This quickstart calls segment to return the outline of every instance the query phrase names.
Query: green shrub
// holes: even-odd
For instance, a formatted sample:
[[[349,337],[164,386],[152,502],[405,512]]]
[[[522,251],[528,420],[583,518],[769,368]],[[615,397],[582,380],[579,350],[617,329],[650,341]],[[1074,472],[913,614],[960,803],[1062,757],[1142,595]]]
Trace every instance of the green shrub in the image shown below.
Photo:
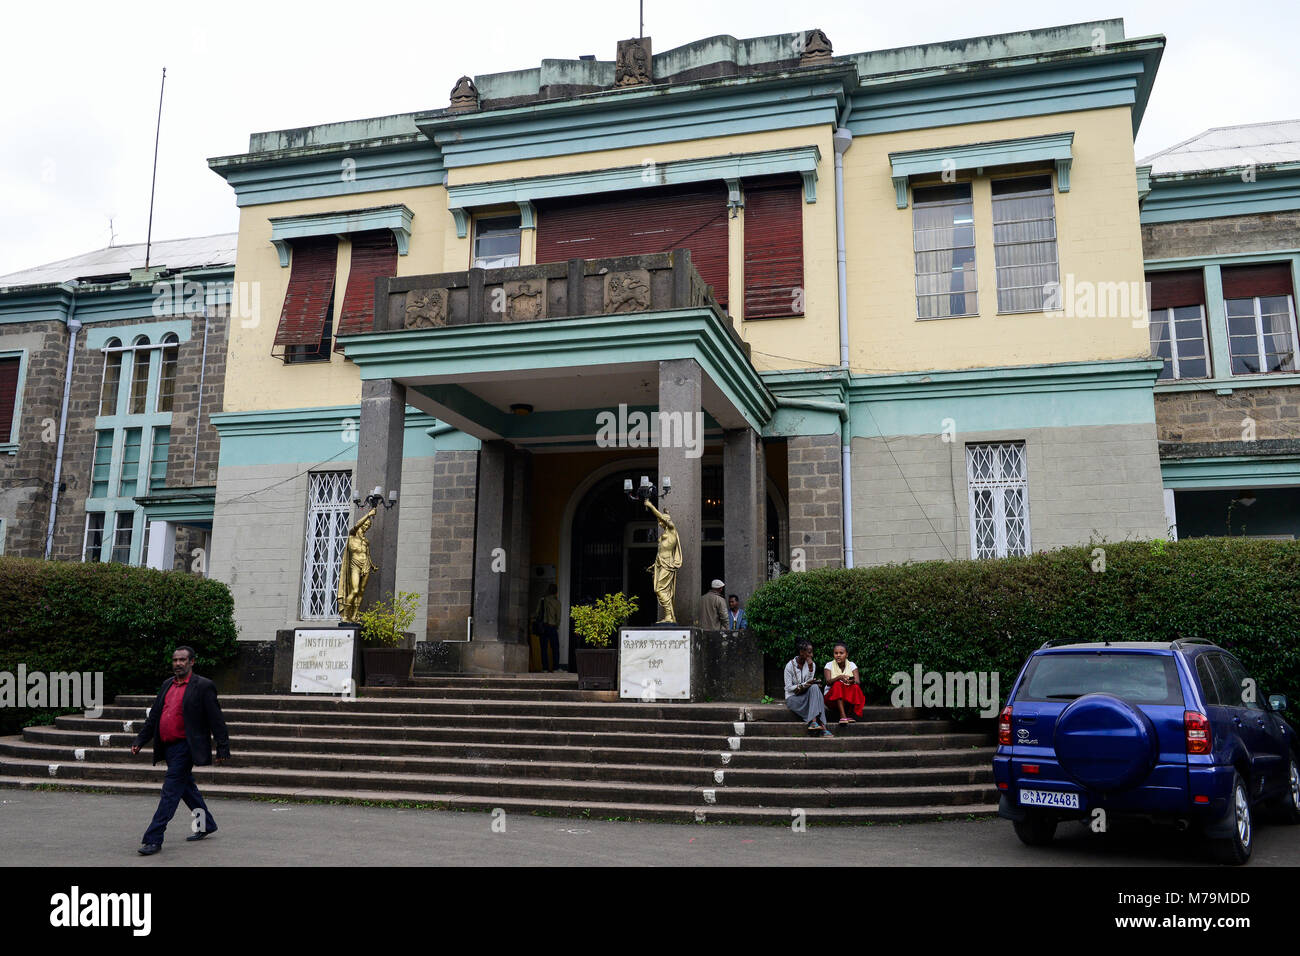
[[[1266,693],[1282,693],[1300,707],[1300,543],[1235,538],[1199,539],[1182,541],[1102,543],[1036,554],[1030,557],[977,561],[941,561],[852,569],[827,569],[784,575],[761,586],[745,607],[749,623],[767,654],[784,662],[793,656],[795,639],[812,640],[820,663],[830,658],[834,642],[845,642],[869,696],[883,697],[891,690],[890,675],[921,664],[926,671],[997,671],[1003,700],[1029,653],[1049,639],[1159,641],[1196,637],[1212,640],[1238,657]]]
[[[591,605],[579,605],[570,607],[570,614],[576,633],[585,640],[588,646],[598,648],[607,648],[614,633],[638,610],[636,596],[629,597],[620,592],[605,595]]]
[[[2,557],[0,561],[0,671],[15,674],[21,662],[28,672],[103,672],[105,704],[121,693],[154,693],[170,671],[170,655],[176,646],[189,643],[197,652],[196,669],[200,674],[233,660],[238,654],[231,593],[225,584],[179,572],[166,572],[111,563],[73,563]],[[41,717],[37,710],[0,710],[0,733],[13,733]]]

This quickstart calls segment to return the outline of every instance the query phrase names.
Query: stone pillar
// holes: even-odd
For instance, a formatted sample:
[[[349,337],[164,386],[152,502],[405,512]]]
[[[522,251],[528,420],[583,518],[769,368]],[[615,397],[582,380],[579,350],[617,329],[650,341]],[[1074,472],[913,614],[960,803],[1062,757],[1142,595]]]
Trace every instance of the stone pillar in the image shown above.
[[[146,558],[146,566],[158,570],[172,570],[175,565],[176,535],[177,525],[173,522],[154,520],[149,522],[149,546]]]
[[[763,529],[765,512],[756,511],[762,477],[761,468],[760,439],[751,428],[726,430],[724,434],[723,491],[725,550],[724,564],[728,594],[735,593],[743,606],[758,585],[759,553],[763,547]]]
[[[405,386],[388,379],[363,381],[358,443],[357,477],[353,495],[364,498],[377,486],[386,499],[390,490],[399,491],[398,505],[390,509],[379,507],[367,536],[373,561],[378,565],[378,572],[371,573],[361,607],[366,609],[396,589],[398,527],[401,504],[400,486],[404,449],[405,407]]]
[[[434,456],[430,538],[427,633],[427,641],[465,641],[468,637],[467,619],[473,614],[473,564],[478,452],[470,450],[438,450]]]
[[[802,549],[805,570],[824,567],[843,567],[843,539],[840,442],[839,434],[796,436],[788,440],[789,512],[789,534],[791,550]],[[783,563],[794,565],[792,558],[784,558]]]
[[[514,583],[514,570],[520,561],[527,562],[527,519],[520,511],[528,496],[517,486],[523,481],[527,456],[513,448],[508,441],[485,441],[479,453],[476,520],[473,567],[474,614],[473,639],[462,651],[459,668],[468,672],[527,672],[529,656],[519,603],[527,597]]]
[[[529,579],[531,548],[531,519],[532,513],[531,490],[531,453],[522,449],[513,449],[510,456],[511,472],[511,513],[510,532],[507,546],[507,570],[510,580],[507,623],[509,634],[527,647],[529,632]]]
[[[698,620],[701,597],[706,587],[701,577],[703,411],[702,406],[702,371],[695,359],[680,359],[659,362],[659,423],[658,477],[661,486],[665,475],[672,479],[672,491],[658,502],[657,507],[669,513],[680,537],[683,561],[678,573],[674,606],[678,624],[691,624]],[[692,439],[691,444],[683,440],[684,434]]]

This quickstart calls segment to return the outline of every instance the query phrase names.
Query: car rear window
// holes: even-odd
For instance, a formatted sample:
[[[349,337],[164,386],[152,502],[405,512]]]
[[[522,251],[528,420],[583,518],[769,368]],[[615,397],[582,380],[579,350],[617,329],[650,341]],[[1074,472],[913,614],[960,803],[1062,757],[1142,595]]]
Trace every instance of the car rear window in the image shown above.
[[[1085,694],[1099,692],[1112,694],[1134,703],[1160,705],[1183,705],[1183,694],[1173,656],[1142,653],[1111,653],[1083,652],[1044,654],[1032,659],[1017,696],[1018,700],[1069,701]]]

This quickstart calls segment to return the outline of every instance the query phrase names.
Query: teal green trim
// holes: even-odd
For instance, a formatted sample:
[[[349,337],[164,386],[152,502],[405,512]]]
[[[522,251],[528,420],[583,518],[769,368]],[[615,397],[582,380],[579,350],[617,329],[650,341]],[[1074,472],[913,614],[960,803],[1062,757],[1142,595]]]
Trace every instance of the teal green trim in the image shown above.
[[[84,348],[91,352],[103,349],[108,341],[115,338],[121,341],[123,346],[128,346],[140,335],[146,335],[152,347],[158,345],[168,333],[176,334],[179,342],[188,342],[192,338],[193,319],[179,319],[147,322],[129,326],[116,326],[108,328],[87,328],[84,337]],[[77,317],[80,318],[80,305]]]
[[[620,407],[574,409],[546,412],[535,412],[526,416],[517,416],[501,410],[483,400],[471,391],[458,385],[436,385],[412,386],[414,390],[459,417],[472,421],[491,434],[530,448],[562,446],[575,448],[594,446],[600,426],[600,416],[611,413],[618,417]],[[626,410],[629,415],[638,412],[648,416],[647,421],[657,421],[658,406],[629,406]],[[710,414],[704,413],[704,432],[721,434],[721,426]],[[456,430],[448,425],[442,425],[444,435]],[[441,433],[436,439],[442,448]]]
[[[135,501],[143,509],[145,521],[193,522],[213,520],[216,488],[211,486],[203,486],[180,489],[163,489],[145,496],[136,496]]]
[[[208,165],[234,188],[237,206],[285,202],[305,199],[366,194],[371,192],[438,185],[442,183],[444,170],[440,152],[416,133],[383,141],[402,143],[398,148],[375,149],[364,143],[335,143],[264,153],[253,153],[210,159]]]
[[[896,152],[889,154],[898,208],[907,207],[906,184],[910,176],[927,176],[951,171],[978,169],[1024,163],[1054,162],[1057,170],[1057,187],[1060,192],[1069,192],[1069,173],[1074,133],[1070,131],[1023,138]]]
[[[974,63],[863,77],[861,88],[852,95],[853,114],[848,125],[855,136],[1120,106],[1132,106],[1134,134],[1138,130],[1164,46],[1162,36],[1109,43],[1102,51],[1088,48]]]
[[[1229,377],[1231,368],[1230,350],[1227,329],[1226,308],[1222,288],[1221,266],[1217,264],[1208,264],[1203,270],[1203,281],[1206,299],[1206,316],[1210,370],[1213,376],[1217,378]]]
[[[463,238],[467,237],[470,218],[469,213],[464,208],[453,208],[450,210],[454,220],[458,238]]]
[[[1155,387],[1156,394],[1199,391],[1215,391],[1221,394],[1226,394],[1238,389],[1251,388],[1300,386],[1300,373],[1269,373],[1269,374],[1250,376],[1234,376],[1229,378],[1195,379],[1176,381],[1159,382]]]
[[[360,404],[347,406],[214,413],[210,419],[220,435],[220,462],[222,467],[235,467],[291,463],[350,463],[356,460],[360,426]],[[428,435],[435,419],[409,404],[406,408],[403,451],[405,458],[429,457],[434,454],[437,440]]]
[[[477,113],[447,115],[441,112],[416,118],[418,127],[439,146],[448,169],[512,160],[538,158],[808,126],[835,126],[849,89],[856,84],[856,68],[838,63],[824,69],[808,69],[755,77],[731,77],[670,86],[636,87]]]
[[[0,350],[0,360],[17,358],[19,362],[10,434],[4,437],[4,441],[0,443],[0,454],[16,454],[18,447],[26,376],[28,368],[27,349],[15,349],[13,350]]]
[[[1140,217],[1141,224],[1146,224],[1296,210],[1300,208],[1300,162],[1236,168],[1191,174],[1170,174],[1151,176],[1150,193],[1143,202]]]
[[[957,433],[967,433],[1053,427],[1076,427],[1122,424],[1153,424],[1155,420],[1152,385],[1163,363],[1145,359],[977,369],[880,376],[852,376],[850,392],[853,437],[940,434],[950,418]]]
[[[433,329],[367,333],[339,337],[350,359],[360,367],[363,380],[388,378],[426,381],[443,377],[450,380],[497,375],[508,372],[618,365],[694,358],[747,425],[759,430],[775,409],[772,396],[744,354],[741,341],[722,316],[707,308],[689,308],[638,313],[504,323],[474,324]],[[490,432],[478,437],[500,437]]]
[[[1161,473],[1164,487],[1179,490],[1239,488],[1254,488],[1300,484],[1300,456],[1226,456],[1213,458],[1170,459],[1161,461]]]
[[[1139,202],[1144,201],[1151,191],[1150,177],[1151,179],[1152,166],[1148,165],[1143,166],[1141,165],[1136,167],[1137,190]]]
[[[536,221],[536,209],[532,202],[528,201],[518,201],[517,205],[520,212],[521,220],[521,229],[535,229],[537,224]]]
[[[1199,268],[1210,264],[1227,265],[1237,265],[1276,262],[1283,260],[1290,260],[1294,263],[1300,262],[1300,248],[1256,252],[1218,254],[1190,257],[1145,260],[1144,267],[1147,272]]]
[[[481,440],[454,429],[432,438],[437,451],[477,451],[481,449]]]
[[[451,210],[513,203],[525,204],[548,198],[566,197],[658,186],[743,178],[785,173],[798,173],[805,177],[805,202],[816,202],[815,182],[821,155],[818,146],[812,145],[787,149],[640,165],[448,187],[448,203]]]
[[[278,251],[281,267],[286,268],[290,265],[291,240],[299,238],[333,235],[345,236],[351,233],[373,230],[388,229],[394,236],[400,257],[408,254],[410,231],[414,213],[403,203],[353,210],[309,214],[289,217],[273,217],[269,220],[272,226],[272,242]]]

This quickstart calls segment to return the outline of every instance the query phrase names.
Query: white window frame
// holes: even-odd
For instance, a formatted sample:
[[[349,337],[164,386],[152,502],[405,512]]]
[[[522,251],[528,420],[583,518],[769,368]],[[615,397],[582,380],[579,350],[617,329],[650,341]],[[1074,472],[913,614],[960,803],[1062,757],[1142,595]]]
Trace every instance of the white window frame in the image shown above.
[[[488,269],[516,267],[521,264],[523,253],[523,245],[522,241],[523,233],[522,218],[519,214],[501,213],[499,214],[486,214],[474,218],[473,238],[471,244],[471,267],[476,268],[483,268]],[[478,245],[480,224],[500,219],[512,219],[519,220],[519,225],[513,230],[519,240],[519,251],[514,257],[515,261],[511,263],[493,264],[480,264],[486,259],[508,258],[510,257],[479,257],[478,252]]]
[[[966,444],[970,546],[971,558],[1008,557],[1006,510],[1006,491],[1019,489],[1023,506],[1024,556],[1032,554],[1032,548],[1028,485],[1028,467],[1027,444],[1023,441],[1007,442],[980,442]],[[1018,478],[977,479],[975,475],[975,451],[982,448],[996,448],[1000,457],[1004,453],[1003,449],[1019,448],[1021,472]],[[977,492],[990,491],[993,499],[994,545],[993,554],[980,554],[976,500]]]
[[[353,477],[351,471],[321,471],[308,473],[306,521],[304,531],[304,548],[302,580],[300,588],[299,619],[304,621],[338,619],[337,590],[343,550],[352,517]],[[311,585],[319,565],[313,532],[319,515],[335,516],[329,523],[334,532],[326,538],[326,559],[330,565],[322,578],[329,583],[324,594],[315,594]],[[317,484],[337,483],[346,481],[341,498],[328,496],[326,488],[317,489]],[[340,515],[344,518],[341,526],[336,520]],[[342,527],[342,535],[336,532]]]
[[[19,363],[10,433],[6,435],[0,435],[0,452],[6,452],[10,454],[16,454],[18,447],[25,380],[27,369],[27,349],[13,349],[11,350],[0,350],[0,359],[17,359]],[[4,551],[0,549],[0,555]]]
[[[1056,281],[1059,286],[1060,276],[1059,253],[1059,232],[1055,209],[1055,185],[1051,173],[1030,173],[1022,176],[997,177],[990,179],[991,203],[991,222],[994,252],[995,292],[997,299],[998,314],[1003,315],[1037,313],[1045,310],[1047,294],[1046,286],[1002,286],[1001,273],[997,263],[997,251],[999,247],[1011,245],[1027,245],[1029,242],[998,242],[997,237],[997,226],[1013,223],[1040,221],[1050,221],[1046,219],[1028,220],[1010,220],[1000,223],[997,216],[998,204],[1010,198],[992,194],[992,186],[997,183],[1013,182],[1017,179],[1047,178],[1048,182],[1045,194],[1051,205],[1052,238],[1031,240],[1035,244],[1044,245],[1050,242],[1054,254],[1053,261],[1056,272]],[[1001,292],[1013,293],[1027,288],[1038,288],[1040,293],[1039,306],[1027,309],[1002,309]],[[1036,196],[1042,191],[1035,191]]]
[[[101,562],[103,558],[104,533],[107,525],[108,513],[101,511],[91,511],[87,513],[83,537],[82,562]],[[98,553],[93,558],[88,556],[90,521],[96,514],[102,518],[99,530],[101,536]]]
[[[1180,368],[1175,321],[1173,315],[1176,308],[1186,308],[1191,306],[1179,306],[1151,311],[1153,316],[1163,313],[1163,321],[1168,332],[1170,344],[1172,377],[1168,379],[1157,379],[1157,381],[1173,381],[1183,379]],[[1192,379],[1207,379],[1213,377],[1213,370],[1210,357],[1207,319],[1205,304],[1198,304],[1203,352],[1198,358],[1204,358],[1207,373],[1203,376],[1187,376]]]
[[[1260,298],[1273,298],[1277,296],[1254,296],[1249,299],[1253,304],[1255,327],[1256,356],[1259,364],[1259,371],[1237,373],[1233,367],[1235,357],[1232,353],[1231,344],[1232,335],[1228,328],[1227,301],[1247,301],[1247,297],[1240,297],[1224,300],[1225,332],[1228,338],[1228,351],[1229,375],[1239,377],[1255,375],[1294,374],[1300,370],[1300,339],[1297,335],[1297,324],[1294,295],[1286,295],[1289,316],[1289,330],[1292,348],[1292,369],[1282,369],[1275,372],[1265,371],[1266,363],[1264,347],[1264,333],[1262,327],[1262,311]]]
[[[925,183],[912,187],[912,205],[913,263],[914,285],[913,295],[918,321],[934,321],[955,318],[979,316],[978,233],[976,228],[974,184],[973,180],[962,180],[954,183]],[[972,242],[970,246],[956,245],[924,250],[917,250],[918,231],[916,217],[918,209],[968,205],[971,209],[971,232]],[[921,252],[931,253],[946,250],[953,250],[971,248],[971,269],[961,271],[962,275],[968,272],[975,278],[975,288],[961,292],[921,293],[919,287],[922,276],[952,276],[958,270],[934,273],[921,273],[917,271],[916,257]],[[950,297],[958,294],[972,297],[973,311],[929,316],[921,315],[921,298],[937,299],[944,296]],[[918,200],[916,194],[919,190],[964,185],[970,188],[970,200]]]
[[[113,512],[113,530],[109,545],[109,562],[130,565],[134,563],[134,550],[137,539],[135,532],[137,528],[135,511],[131,509],[124,509]],[[121,520],[124,515],[129,515],[131,519],[130,539],[127,545],[126,559],[122,562],[115,562],[114,555],[118,548],[118,537],[122,529]]]

